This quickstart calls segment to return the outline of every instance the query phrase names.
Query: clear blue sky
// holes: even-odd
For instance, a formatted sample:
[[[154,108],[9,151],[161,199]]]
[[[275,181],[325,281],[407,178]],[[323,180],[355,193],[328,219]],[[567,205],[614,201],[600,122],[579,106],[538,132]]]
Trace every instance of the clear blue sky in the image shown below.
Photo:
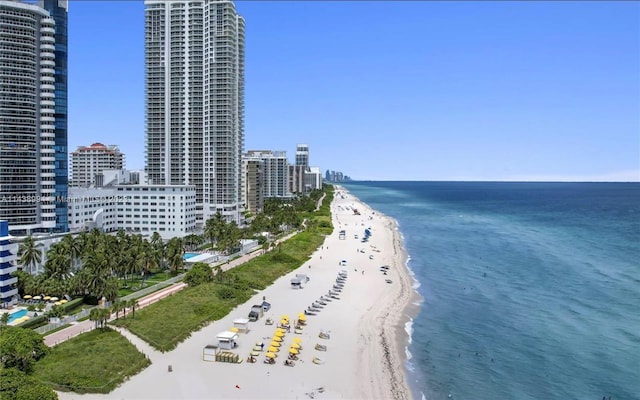
[[[344,172],[356,179],[395,180],[640,180],[640,2],[582,1],[559,2],[381,1],[238,1],[236,7],[246,20],[246,116],[245,149],[285,150],[293,161],[296,143],[309,143],[311,165]],[[144,168],[144,6],[142,1],[69,1],[69,150],[98,141],[121,146],[130,168]]]

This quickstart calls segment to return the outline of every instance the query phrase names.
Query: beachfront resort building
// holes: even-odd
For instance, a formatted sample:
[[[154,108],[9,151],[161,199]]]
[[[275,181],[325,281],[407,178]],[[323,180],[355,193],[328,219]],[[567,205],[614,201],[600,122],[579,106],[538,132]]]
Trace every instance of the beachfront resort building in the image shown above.
[[[178,0],[145,0],[145,75],[146,117],[146,170],[152,184],[159,185],[191,185],[195,187],[197,224],[201,227],[207,219],[219,212],[228,220],[240,222],[242,210],[242,154],[244,142],[244,79],[245,25],[243,17],[238,14],[232,1]]]
[[[103,232],[114,232],[122,229],[130,233],[139,233],[148,237],[157,231],[163,239],[170,239],[174,237],[181,237],[194,232],[196,228],[195,199],[195,187],[186,185],[155,185],[147,183],[143,171],[115,170],[107,170],[98,175],[103,184],[99,187],[82,188],[70,187],[69,208],[70,227],[72,231],[82,231],[97,229]]]
[[[63,0],[42,0],[37,4],[33,2],[0,0],[0,49],[2,61],[0,65],[0,78],[2,82],[0,93],[0,185],[0,219],[6,220],[12,232],[64,232],[68,231],[66,198],[68,184],[67,169],[67,2]]]
[[[117,145],[112,145],[106,146],[101,143],[94,143],[89,146],[81,146],[71,153],[70,161],[71,165],[71,177],[70,186],[77,187],[88,187],[96,185],[96,176],[106,170],[120,170],[124,168],[125,164],[125,157]]]

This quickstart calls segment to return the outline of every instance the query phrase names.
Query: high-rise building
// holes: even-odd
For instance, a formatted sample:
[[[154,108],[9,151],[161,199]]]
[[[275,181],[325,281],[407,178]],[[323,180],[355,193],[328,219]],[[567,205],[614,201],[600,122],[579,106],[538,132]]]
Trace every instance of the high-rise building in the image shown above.
[[[67,27],[68,13],[68,0],[40,0],[40,6],[49,12],[50,16],[55,20],[55,43],[55,64],[54,68],[55,74],[55,108],[55,146],[55,191],[56,201],[55,205],[56,221],[56,231],[63,232],[68,231],[68,211],[67,207],[68,187],[68,101],[67,65],[68,55],[67,49],[68,43],[68,31]]]
[[[246,211],[253,213],[257,213],[262,212],[264,204],[263,188],[264,186],[264,161],[259,158],[253,158],[243,157],[243,189],[243,201]]]
[[[262,185],[262,193],[264,198],[287,198],[292,196],[289,190],[289,166],[285,151],[251,150],[243,156],[247,159],[261,160],[263,164],[261,177]]]
[[[297,144],[296,148],[296,152],[295,165],[307,167],[309,166],[309,148],[308,144]]]
[[[145,82],[146,104],[146,171],[152,184],[183,185],[194,185],[196,189],[196,212],[198,225],[202,226],[207,219],[219,212],[229,220],[239,221],[242,209],[241,178],[244,137],[244,19],[238,15],[232,1],[198,0],[145,0]]]
[[[119,170],[124,168],[125,164],[125,156],[120,151],[117,145],[106,146],[101,143],[94,143],[89,146],[81,146],[71,153],[71,180],[70,185],[76,187],[88,187],[96,184],[96,176],[106,170]]]
[[[67,231],[67,112],[66,83],[67,5],[65,0],[44,0],[38,5],[17,1],[0,0],[0,77],[0,183],[0,218],[7,220],[11,231]]]

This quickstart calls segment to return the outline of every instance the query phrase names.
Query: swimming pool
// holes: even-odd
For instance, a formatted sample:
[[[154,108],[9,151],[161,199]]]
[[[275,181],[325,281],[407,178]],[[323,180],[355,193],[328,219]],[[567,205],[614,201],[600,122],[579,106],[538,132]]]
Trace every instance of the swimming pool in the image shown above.
[[[183,255],[183,259],[186,260],[196,256],[201,255],[198,253],[186,253]]]
[[[27,315],[27,309],[24,309],[24,308],[10,313],[9,315],[9,319],[8,323],[10,324],[16,320],[26,315]]]

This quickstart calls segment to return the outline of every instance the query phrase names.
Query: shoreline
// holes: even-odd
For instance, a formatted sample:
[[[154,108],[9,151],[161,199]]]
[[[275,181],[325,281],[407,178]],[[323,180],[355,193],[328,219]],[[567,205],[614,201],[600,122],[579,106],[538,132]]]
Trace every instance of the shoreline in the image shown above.
[[[219,320],[215,321],[196,332],[170,352],[151,354],[152,364],[108,394],[79,394],[68,392],[58,392],[60,399],[198,399],[229,398],[260,399],[379,399],[412,400],[414,396],[408,383],[407,348],[410,337],[406,327],[416,307],[415,281],[408,267],[408,256],[403,246],[402,236],[395,220],[373,209],[339,185],[330,208],[335,231],[326,237],[324,243],[297,269],[285,275]],[[277,326],[263,323],[268,316],[278,322],[280,315],[296,316],[333,286],[337,273],[342,270],[348,271],[348,278],[338,300],[331,301],[313,316],[309,316],[301,334],[287,333],[282,344],[285,350],[294,337],[301,339],[303,347],[293,369],[282,364],[288,351],[278,352],[276,365],[263,364],[263,352],[254,365],[245,360],[256,342],[268,342]],[[245,317],[252,304],[259,304],[265,296],[272,306],[260,321],[251,323],[249,332],[240,334],[237,352],[244,362],[237,364],[202,361],[203,347],[214,342],[217,334],[230,328],[234,319]],[[290,279],[301,272],[311,278],[303,289],[291,289]],[[355,237],[367,227],[372,231],[371,239],[365,243]],[[331,331],[329,340],[318,339],[320,330]],[[379,269],[380,265],[390,265],[389,274],[385,277]],[[338,238],[341,228],[349,231],[348,237]],[[314,350],[314,344],[326,345],[326,351]],[[319,365],[311,361],[317,358],[323,359]],[[173,365],[172,372],[167,372],[167,365]],[[358,208],[362,213],[354,213],[351,208]],[[385,283],[385,278],[392,279],[392,284]]]
[[[382,392],[385,386],[392,388],[391,395],[394,400],[415,400],[415,395],[408,380],[409,372],[407,368],[410,333],[407,329],[407,324],[411,324],[418,313],[423,300],[414,286],[416,281],[408,266],[409,258],[397,220],[373,208],[343,187],[339,186],[335,188],[347,193],[371,213],[379,217],[385,221],[385,228],[392,234],[394,266],[399,272],[400,293],[377,314],[371,326],[380,332],[377,338],[380,344],[380,351],[372,359],[381,359],[385,368],[369,378],[369,384],[379,383],[377,389],[373,393],[369,392],[366,398],[387,398],[376,396],[375,392]],[[360,382],[367,385],[366,378]],[[402,310],[394,315],[394,310]],[[366,351],[363,345],[359,350]],[[361,393],[368,393],[364,389]]]

